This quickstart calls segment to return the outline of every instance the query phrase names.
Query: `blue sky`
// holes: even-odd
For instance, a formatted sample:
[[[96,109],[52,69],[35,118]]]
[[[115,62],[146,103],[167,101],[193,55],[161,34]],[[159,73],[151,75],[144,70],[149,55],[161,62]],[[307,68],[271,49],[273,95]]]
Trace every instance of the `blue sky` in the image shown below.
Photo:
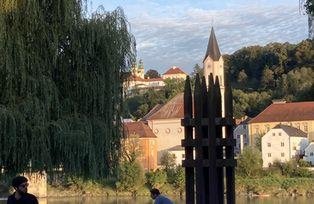
[[[221,52],[230,54],[239,49],[246,46],[257,45],[265,45],[272,42],[284,42],[297,43],[307,38],[307,16],[300,14],[298,0],[88,0],[88,9],[90,12],[96,10],[98,6],[102,5],[106,11],[111,11],[118,7],[122,7],[130,24],[130,31],[135,37],[137,44],[137,59],[143,59],[145,70],[154,69],[162,73],[174,65],[182,68],[185,72],[190,73],[196,63],[201,63],[205,53],[211,27],[214,26]]]

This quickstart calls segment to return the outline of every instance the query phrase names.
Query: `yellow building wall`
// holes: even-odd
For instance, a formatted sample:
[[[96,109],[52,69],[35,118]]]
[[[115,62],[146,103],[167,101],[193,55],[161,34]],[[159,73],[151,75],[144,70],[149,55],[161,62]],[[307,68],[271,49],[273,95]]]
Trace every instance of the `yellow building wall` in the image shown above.
[[[314,141],[314,120],[309,120],[307,121],[290,121],[274,122],[254,123],[250,123],[248,124],[249,132],[249,142],[251,146],[254,146],[256,143],[256,138],[262,136],[277,125],[279,124],[288,125],[299,129],[306,133],[308,133],[308,137],[309,141]]]

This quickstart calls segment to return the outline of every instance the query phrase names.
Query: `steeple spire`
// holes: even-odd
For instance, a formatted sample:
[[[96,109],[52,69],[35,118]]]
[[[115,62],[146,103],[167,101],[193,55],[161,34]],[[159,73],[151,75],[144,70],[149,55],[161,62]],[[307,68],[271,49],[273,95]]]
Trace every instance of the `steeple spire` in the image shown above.
[[[207,49],[203,62],[205,61],[208,56],[212,58],[212,60],[217,61],[218,61],[221,55],[216,38],[213,26],[211,29],[210,39],[209,37],[209,39]]]

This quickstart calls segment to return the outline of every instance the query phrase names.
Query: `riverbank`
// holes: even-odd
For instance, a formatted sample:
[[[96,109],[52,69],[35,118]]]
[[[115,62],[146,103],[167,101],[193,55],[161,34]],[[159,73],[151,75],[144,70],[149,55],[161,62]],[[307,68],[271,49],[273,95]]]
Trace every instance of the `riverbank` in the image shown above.
[[[300,196],[314,197],[314,178],[295,178],[277,177],[267,176],[269,177],[255,178],[257,179],[247,178],[236,178],[236,195],[241,196],[245,195],[248,196],[275,196],[280,197],[291,196],[295,197]]]
[[[279,197],[297,197],[299,196],[314,197],[314,178],[296,178],[274,177],[267,177],[252,179],[254,178],[236,178],[236,187],[235,191],[237,196],[260,197],[270,196]],[[87,181],[88,182],[72,183],[68,185],[48,185],[47,189],[48,197],[75,197],[79,196],[94,197],[131,197],[133,196],[132,192],[122,191],[117,191],[112,187],[95,182]],[[170,185],[165,185],[160,187],[161,191],[166,194],[175,197],[180,197],[179,192]],[[143,186],[137,190],[136,196],[149,196],[149,190],[147,186]],[[2,185],[0,191],[0,197],[5,197],[9,195],[10,191],[8,187]]]

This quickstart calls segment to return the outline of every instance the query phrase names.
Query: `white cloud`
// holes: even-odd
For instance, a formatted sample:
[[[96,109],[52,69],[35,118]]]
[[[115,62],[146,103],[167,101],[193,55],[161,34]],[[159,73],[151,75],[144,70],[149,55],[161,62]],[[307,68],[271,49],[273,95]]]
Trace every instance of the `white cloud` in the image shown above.
[[[173,65],[181,66],[186,72],[190,73],[194,65],[202,61],[205,53],[211,26],[214,25],[217,39],[222,53],[231,53],[244,46],[257,45],[263,45],[273,42],[284,42],[297,43],[307,37],[307,17],[299,14],[298,2],[294,0],[217,0],[199,0],[195,1],[185,0],[117,0],[124,10],[131,25],[131,31],[135,36],[137,43],[138,57],[143,59],[146,69],[154,68],[161,72]],[[113,7],[111,2],[117,1],[104,1],[104,7]]]
[[[133,32],[139,45],[138,49],[139,57],[143,59],[147,69],[153,67],[161,71],[165,70],[173,65],[178,65],[188,72],[191,72],[194,64],[201,62],[203,59],[207,44],[210,28],[213,23],[217,37],[222,53],[231,53],[242,47],[258,44],[263,45],[272,42],[287,42],[296,43],[307,37],[307,17],[299,14],[297,4],[295,7],[287,6],[280,6],[272,7],[251,5],[249,6],[242,6],[236,9],[210,10],[195,8],[190,8],[186,10],[184,16],[166,15],[157,17],[145,12],[145,17],[135,18],[131,21],[133,28]],[[165,10],[171,10],[169,7]]]

